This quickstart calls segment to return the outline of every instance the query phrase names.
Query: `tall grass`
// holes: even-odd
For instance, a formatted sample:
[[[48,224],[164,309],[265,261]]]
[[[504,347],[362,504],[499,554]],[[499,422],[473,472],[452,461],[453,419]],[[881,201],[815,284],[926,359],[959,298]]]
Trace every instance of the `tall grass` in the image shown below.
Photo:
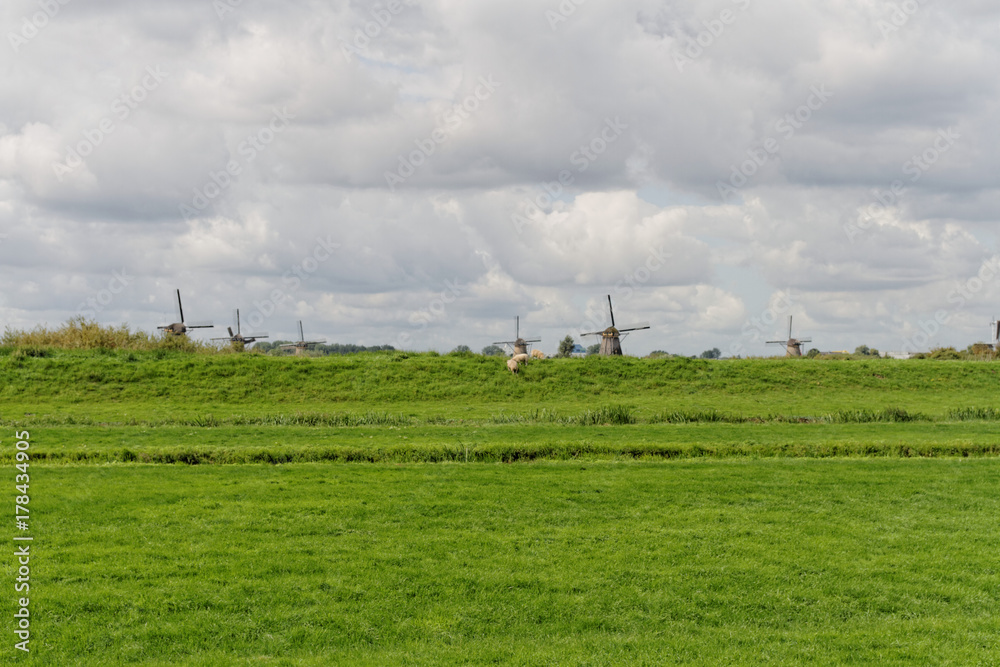
[[[926,415],[919,413],[910,413],[900,408],[885,408],[880,410],[862,409],[839,410],[824,417],[824,421],[831,423],[869,423],[884,422],[889,423],[919,421],[927,421],[931,418]]]
[[[119,326],[105,326],[82,317],[74,317],[56,329],[50,329],[41,325],[31,330],[6,329],[0,340],[0,344],[14,348],[10,356],[48,356],[47,348],[71,349],[148,351],[152,350],[215,353],[229,350],[228,346],[223,347],[200,341],[192,340],[186,336],[171,335],[164,332],[153,334],[137,330],[133,331],[126,323]]]
[[[576,423],[582,425],[625,425],[637,423],[633,408],[623,405],[614,405],[612,406],[606,406],[593,410],[588,410],[577,417]]]
[[[967,407],[959,408],[949,409],[946,416],[947,419],[957,421],[993,421],[1000,420],[1000,409],[991,407]]]

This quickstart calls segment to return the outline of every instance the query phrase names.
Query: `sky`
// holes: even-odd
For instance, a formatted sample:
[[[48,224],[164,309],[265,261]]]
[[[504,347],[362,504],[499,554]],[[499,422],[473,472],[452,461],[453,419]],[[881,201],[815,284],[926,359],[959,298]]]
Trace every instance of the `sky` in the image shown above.
[[[659,350],[690,355],[718,347],[724,356],[780,355],[791,315],[795,334],[821,350],[918,350],[990,340],[990,321],[1000,314],[1000,156],[1000,6],[992,0],[833,0],[816,4],[793,0],[528,0],[347,2],[219,0],[4,0],[0,9],[0,324],[15,329],[56,326],[75,316],[147,330],[176,321],[174,291],[181,290],[186,319],[215,322],[193,337],[220,336],[238,307],[244,328],[290,340],[301,319],[308,339],[444,352],[513,338],[515,315],[522,335],[542,337],[541,350],[608,326],[607,295],[613,300],[616,324],[650,323],[622,341],[627,355]]]

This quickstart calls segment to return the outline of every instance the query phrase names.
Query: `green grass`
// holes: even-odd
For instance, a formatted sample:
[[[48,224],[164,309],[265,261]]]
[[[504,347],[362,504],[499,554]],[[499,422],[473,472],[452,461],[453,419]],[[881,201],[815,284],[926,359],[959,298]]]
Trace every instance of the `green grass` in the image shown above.
[[[13,476],[12,432],[31,431],[32,622],[33,664],[251,665],[408,664],[995,664],[1000,661],[996,546],[999,536],[1000,412],[994,363],[954,361],[910,361],[557,359],[531,363],[515,378],[498,359],[390,352],[310,359],[152,351],[75,351],[0,347],[0,462]],[[2,560],[6,582],[14,580],[13,559]]]
[[[610,426],[550,423],[412,425],[407,427],[352,426],[348,427],[304,426],[192,426],[188,425],[134,426],[49,426],[32,428],[32,457],[47,464],[133,462],[205,464],[278,463],[321,461],[358,462],[505,462],[545,459],[555,460],[594,459],[612,460],[747,457],[799,457],[892,456],[896,457],[993,456],[1000,454],[1000,422],[785,423],[699,423]],[[14,450],[0,450],[0,463],[13,464]]]
[[[997,567],[1000,459],[899,461],[746,460],[657,463],[553,463],[506,465],[332,465],[171,467],[142,465],[45,468],[32,479],[36,534],[32,595],[36,664],[250,664],[311,665],[348,664],[881,664],[885,665],[994,664],[1000,657],[1000,571]]]
[[[107,352],[51,350],[45,357],[16,356],[0,352],[0,417],[7,420],[50,415],[87,417],[105,421],[173,419],[206,416],[352,412],[362,414],[372,411],[421,417],[485,419],[503,412],[523,414],[540,408],[573,415],[607,406],[625,406],[644,413],[719,412],[752,416],[775,414],[819,417],[839,411],[895,409],[942,418],[948,409],[996,407],[997,365],[987,362],[916,360],[738,360],[714,361],[674,358],[655,360],[620,358],[553,359],[530,363],[517,378],[505,370],[503,359],[398,353],[371,353],[320,358],[277,358],[258,355],[196,355],[177,352]]]

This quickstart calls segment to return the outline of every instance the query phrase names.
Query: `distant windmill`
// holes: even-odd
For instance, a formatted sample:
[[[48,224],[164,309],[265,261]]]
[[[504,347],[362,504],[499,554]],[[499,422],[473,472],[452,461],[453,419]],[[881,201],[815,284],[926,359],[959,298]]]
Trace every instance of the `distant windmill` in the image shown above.
[[[519,316],[515,316],[515,339],[511,341],[502,341],[494,342],[493,345],[503,345],[512,351],[512,355],[523,354],[527,354],[531,343],[541,342],[540,338],[525,339],[519,336]]]
[[[608,296],[608,303],[611,326],[602,331],[585,333],[580,335],[584,336],[601,335],[601,340],[599,354],[605,356],[622,355],[620,339],[623,333],[626,337],[632,331],[648,329],[651,327],[646,322],[623,328],[616,328],[614,320],[612,303],[610,294]]]
[[[232,327],[227,327],[228,337],[213,338],[212,340],[227,340],[237,346],[241,347],[252,344],[258,339],[263,338],[267,338],[268,334],[264,332],[256,332],[245,336],[241,333],[239,309],[235,309],[234,320],[236,327],[235,335]]]
[[[306,341],[304,337],[302,322],[301,320],[297,322],[300,335],[298,342],[288,344],[284,344],[280,346],[282,349],[289,348],[294,348],[294,353],[297,357],[303,355],[308,348],[313,345],[326,343],[326,339],[322,339],[313,341]]]
[[[768,344],[780,344],[786,346],[786,356],[791,357],[795,357],[802,356],[802,343],[812,342],[811,338],[801,339],[794,339],[792,336],[792,316],[789,316],[789,325],[788,340],[765,341]]]
[[[209,323],[186,324],[184,318],[179,290],[177,288],[176,293],[177,307],[179,322],[167,325],[158,326],[157,328],[171,335],[184,335],[189,329],[204,328],[211,328],[215,325]]]

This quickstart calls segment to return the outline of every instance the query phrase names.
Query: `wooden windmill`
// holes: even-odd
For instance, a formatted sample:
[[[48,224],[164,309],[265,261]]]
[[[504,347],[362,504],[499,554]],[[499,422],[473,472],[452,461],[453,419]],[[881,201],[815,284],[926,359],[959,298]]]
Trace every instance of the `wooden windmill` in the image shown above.
[[[515,339],[510,341],[502,341],[494,342],[493,345],[502,345],[512,351],[512,355],[523,354],[528,354],[528,349],[531,343],[541,342],[541,338],[534,338],[526,339],[519,336],[519,316],[515,316]]]
[[[786,346],[786,357],[797,357],[802,356],[802,343],[812,342],[811,338],[801,339],[794,339],[792,336],[792,316],[789,316],[788,340],[765,341],[768,344],[780,344]]]
[[[267,338],[268,334],[264,332],[257,332],[244,336],[241,332],[239,309],[234,310],[234,321],[236,328],[235,335],[232,327],[227,327],[228,337],[213,338],[212,340],[229,340],[237,349],[242,350],[245,346],[253,343],[258,339]]]
[[[305,341],[302,322],[301,320],[297,322],[300,336],[297,342],[286,344],[279,346],[283,349],[293,348],[295,356],[302,356],[309,347],[313,345],[326,343],[325,339],[310,341]]]
[[[643,323],[623,328],[616,328],[613,313],[613,309],[610,295],[608,295],[608,304],[611,326],[602,331],[583,333],[582,336],[601,335],[601,340],[599,354],[605,356],[622,355],[622,351],[620,339],[632,332],[637,330],[650,329],[649,323]]]
[[[204,328],[211,328],[215,325],[209,322],[205,323],[189,324],[185,323],[180,294],[177,288],[176,293],[177,308],[179,321],[168,325],[157,326],[157,329],[164,330],[167,334],[174,335],[184,335],[189,329]]]

